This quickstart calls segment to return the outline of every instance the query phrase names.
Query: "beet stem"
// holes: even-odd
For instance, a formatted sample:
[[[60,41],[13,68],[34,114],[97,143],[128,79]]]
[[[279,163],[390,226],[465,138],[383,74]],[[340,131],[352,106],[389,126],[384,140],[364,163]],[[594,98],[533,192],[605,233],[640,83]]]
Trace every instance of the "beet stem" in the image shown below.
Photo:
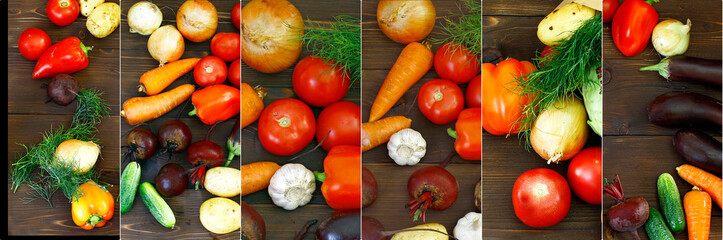
[[[317,223],[317,221],[318,220],[314,219],[306,222],[304,226],[302,227],[301,231],[297,232],[294,238],[294,240],[301,240],[305,237],[309,230],[309,228]]]
[[[213,130],[217,125],[219,123],[223,121],[218,121],[212,125],[207,132],[204,140],[207,141],[208,141],[210,135]]]
[[[330,133],[331,130],[329,130],[322,139],[315,147],[310,150],[300,154],[292,158],[285,162],[285,163],[289,163],[294,161],[295,160],[312,152],[319,148],[327,138]]]
[[[452,151],[444,161],[440,163],[440,167],[445,168],[449,163],[452,158],[457,154],[456,151]]]
[[[641,240],[641,239],[637,231],[637,229],[636,229],[632,231],[631,232],[631,233],[634,237],[636,240]]]

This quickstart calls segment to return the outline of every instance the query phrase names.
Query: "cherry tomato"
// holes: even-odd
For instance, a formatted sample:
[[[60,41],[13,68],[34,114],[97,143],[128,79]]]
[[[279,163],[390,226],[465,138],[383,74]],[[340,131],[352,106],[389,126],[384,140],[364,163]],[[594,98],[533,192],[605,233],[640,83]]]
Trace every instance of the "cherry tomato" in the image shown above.
[[[240,76],[240,59],[236,59],[229,65],[228,74],[228,79],[230,83],[234,86],[238,88],[240,88],[240,81],[241,83]]]
[[[44,51],[49,48],[52,44],[51,40],[48,34],[42,30],[37,28],[28,28],[22,32],[19,38],[18,43],[18,47],[21,55],[30,60],[38,60]]]
[[[435,79],[427,82],[420,88],[417,101],[420,110],[424,116],[432,122],[439,125],[447,124],[453,122],[464,108],[464,95],[460,88],[452,81],[444,79]]]
[[[328,151],[332,149],[334,146],[345,145],[349,145],[360,146],[361,132],[361,109],[357,104],[346,101],[340,101],[327,106],[319,115],[317,121],[316,138],[317,142],[321,142],[323,138],[322,148]]]
[[[79,3],[75,0],[49,0],[46,9],[46,13],[51,21],[55,24],[59,26],[66,26],[74,22],[77,18],[79,14]]]
[[[619,5],[619,4],[618,0],[603,0],[603,23],[607,23],[612,22],[615,13]]]
[[[321,58],[311,56],[307,56],[298,63],[293,70],[292,83],[294,91],[299,98],[310,105],[318,107],[325,107],[332,103],[339,101],[345,96],[349,89],[350,81],[348,74],[345,74],[342,69],[338,66],[332,70],[332,65],[328,64]]]
[[[523,173],[516,181],[513,187],[512,198],[513,207],[516,215],[523,223],[531,227],[542,228],[552,226],[560,222],[568,213],[570,206],[571,194],[567,182],[562,175],[552,170],[544,168],[537,168]],[[600,188],[596,190],[602,191]]]
[[[482,95],[481,97],[482,87],[481,89],[482,82],[481,75],[478,75],[472,79],[469,83],[466,89],[465,96],[465,101],[469,109],[470,108],[481,108],[482,104]]]
[[[220,58],[216,56],[206,56],[199,61],[196,65],[193,73],[195,81],[198,85],[202,87],[208,85],[221,84],[226,80],[227,74],[227,67],[224,61]]]
[[[433,64],[436,72],[441,78],[450,80],[457,84],[462,84],[468,82],[480,72],[480,65],[476,56],[463,45],[455,46],[453,42],[449,42],[442,45],[435,54]]]
[[[568,167],[567,176],[572,190],[575,194],[577,196],[584,201],[591,204],[601,204],[602,198],[602,188],[601,161],[602,153],[600,147],[591,147],[583,150],[576,155],[571,161]]]
[[[241,11],[240,2],[239,2],[232,8],[231,15],[232,22],[237,29],[240,29],[241,21]]]
[[[261,143],[264,148],[271,153],[276,155],[285,156],[296,154],[309,144],[314,139],[316,128],[316,124],[313,113],[309,107],[300,100],[288,98],[274,101],[262,111],[258,124],[258,135]]]
[[[214,56],[218,56],[226,62],[231,62],[240,57],[240,35],[237,33],[218,33],[211,39],[211,51]]]

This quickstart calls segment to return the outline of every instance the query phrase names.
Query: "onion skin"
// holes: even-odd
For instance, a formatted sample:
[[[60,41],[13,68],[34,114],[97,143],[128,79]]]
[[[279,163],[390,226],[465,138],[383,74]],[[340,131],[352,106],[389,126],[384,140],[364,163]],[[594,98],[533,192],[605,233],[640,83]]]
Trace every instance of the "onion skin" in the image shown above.
[[[201,42],[206,41],[212,38],[216,31],[218,23],[218,18],[216,9],[212,3],[206,0],[189,0],[184,2],[178,10],[176,18],[178,29],[183,35],[187,39],[193,42]]]
[[[435,24],[436,12],[435,8],[430,0],[410,1],[388,0],[381,0],[377,7],[377,20],[379,27],[385,35],[394,41],[405,44],[421,40],[428,36]]]
[[[130,33],[137,33],[143,35],[148,35],[152,34],[155,30],[159,28],[162,22],[163,18],[162,13],[158,7],[154,4],[150,2],[146,1],[141,1],[134,4],[128,11],[128,19],[127,17]]]
[[[173,25],[166,25],[155,30],[148,40],[148,50],[152,57],[159,62],[160,66],[162,66],[166,63],[175,61],[181,58],[185,49],[185,45],[183,37],[179,31]]]
[[[302,49],[302,43],[299,36],[303,34],[303,30],[297,30],[304,27],[302,15],[297,8],[286,0],[254,0],[246,4],[242,9],[241,30],[241,59],[249,66],[261,72],[268,73],[275,73],[283,71],[292,66],[298,59]]]
[[[557,163],[561,161],[569,160],[582,150],[585,144],[589,134],[587,123],[587,113],[581,100],[574,96],[567,96],[559,100],[541,112],[537,118],[531,130],[530,138],[531,144],[534,149],[539,155],[550,163]]]

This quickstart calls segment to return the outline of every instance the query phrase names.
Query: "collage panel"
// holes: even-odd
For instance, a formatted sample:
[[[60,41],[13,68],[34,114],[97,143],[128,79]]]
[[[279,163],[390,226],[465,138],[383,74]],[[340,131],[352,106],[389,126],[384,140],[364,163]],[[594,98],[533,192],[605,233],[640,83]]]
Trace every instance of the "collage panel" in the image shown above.
[[[360,224],[359,206],[361,199],[361,153],[359,148],[361,121],[360,71],[361,57],[360,2],[355,0],[333,1],[314,1],[282,0],[268,1],[242,1],[242,139],[242,235],[242,239],[316,239],[342,239],[337,237],[359,236]]]
[[[118,1],[110,0],[99,7],[98,11],[75,5],[74,15],[64,13],[59,5],[65,1],[6,1],[8,20],[7,104],[8,110],[7,193],[7,236],[52,235],[91,236],[119,236],[120,227],[119,206],[113,202],[119,191],[120,162],[119,123],[119,36],[118,23],[113,20],[119,20]],[[91,226],[85,223],[93,213],[102,216],[102,224]],[[84,191],[95,193],[100,197],[84,197]],[[106,21],[107,25],[99,26],[89,23]],[[84,210],[90,203],[98,208]],[[111,19],[103,19],[104,12]],[[79,201],[71,203],[74,198]]]
[[[122,214],[121,239],[199,239],[203,238],[238,239],[240,234],[240,179],[240,161],[230,151],[229,140],[238,135],[240,99],[238,68],[236,68],[236,81],[231,77],[234,73],[232,62],[239,59],[239,30],[232,21],[232,11],[239,2],[229,1],[123,1],[121,25],[121,73],[120,89],[122,105],[121,143],[124,154],[121,183],[129,195],[122,195],[118,203],[122,208],[117,214]]]
[[[599,75],[601,64],[601,30],[600,1],[529,1],[517,4],[510,1],[498,1],[486,0],[483,5],[483,101],[483,235],[484,239],[598,239],[601,235],[602,170],[600,129],[602,109]]]
[[[721,190],[720,186],[721,162],[721,55],[722,51],[721,30],[721,1],[663,1],[659,3],[632,5],[636,1],[625,1],[618,6],[612,21],[603,25],[604,72],[603,79],[604,102],[603,147],[604,159],[603,176],[611,183],[619,178],[620,185],[624,189],[625,205],[644,209],[649,222],[656,220],[659,225],[668,225],[652,232],[647,227],[635,227],[640,239],[654,239],[661,235],[673,236],[677,239],[694,239],[692,233],[707,233],[709,239],[721,239],[722,226],[720,202]],[[604,239],[635,239],[635,235],[620,230],[621,226],[610,222],[622,218],[619,210],[612,211],[616,202],[612,197],[604,196]],[[690,212],[694,208],[706,210],[699,200],[705,199],[704,195],[709,195],[707,212]],[[703,220],[710,216],[708,231]],[[693,191],[694,185],[705,191]],[[717,190],[710,186],[717,181]],[[639,226],[641,221],[632,221]],[[708,181],[700,182],[706,176]],[[636,14],[644,16],[636,19]]]
[[[373,239],[382,230],[399,230],[413,227],[432,229],[465,239],[481,239],[481,215],[479,211],[481,142],[480,77],[479,63],[481,34],[480,5],[478,1],[382,1],[362,1],[363,20],[362,114],[363,126],[362,140],[364,176],[364,193],[377,198],[369,205],[363,206],[362,235]],[[411,231],[394,235],[394,239],[446,239],[445,235],[432,231]]]

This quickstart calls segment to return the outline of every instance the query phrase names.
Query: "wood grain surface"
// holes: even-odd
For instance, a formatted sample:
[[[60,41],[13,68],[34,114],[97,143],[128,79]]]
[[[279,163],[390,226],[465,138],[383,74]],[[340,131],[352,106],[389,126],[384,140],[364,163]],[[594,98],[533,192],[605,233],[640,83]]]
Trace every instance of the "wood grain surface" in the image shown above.
[[[50,37],[53,44],[72,36],[78,37],[86,46],[93,46],[93,50],[88,52],[89,64],[84,70],[71,74],[83,89],[94,88],[104,92],[103,97],[110,107],[111,116],[103,120],[96,135],[102,147],[100,159],[96,162],[95,170],[101,172],[100,180],[112,184],[107,188],[113,196],[117,196],[119,188],[119,175],[118,167],[120,159],[119,129],[119,93],[118,89],[119,65],[119,29],[103,39],[94,38],[87,30],[85,24],[87,18],[81,15],[70,25],[61,27],[55,25],[46,17],[46,1],[12,1],[7,3],[8,27],[7,33],[8,43],[8,142],[7,163],[8,169],[15,158],[26,151],[18,143],[29,145],[38,144],[42,139],[42,133],[62,125],[67,126],[70,122],[76,108],[76,102],[64,107],[53,103],[45,103],[47,99],[46,90],[41,87],[49,82],[50,78],[38,79],[31,78],[35,63],[23,57],[18,50],[18,38],[25,29],[33,27],[43,29]],[[120,216],[116,215],[103,226],[86,232],[74,224],[72,220],[70,202],[61,192],[56,192],[51,200],[53,207],[43,200],[36,200],[26,204],[22,199],[27,197],[32,190],[26,185],[21,186],[15,193],[12,192],[10,179],[8,182],[7,235],[96,235],[115,236],[119,235]],[[115,205],[116,212],[120,209]]]

